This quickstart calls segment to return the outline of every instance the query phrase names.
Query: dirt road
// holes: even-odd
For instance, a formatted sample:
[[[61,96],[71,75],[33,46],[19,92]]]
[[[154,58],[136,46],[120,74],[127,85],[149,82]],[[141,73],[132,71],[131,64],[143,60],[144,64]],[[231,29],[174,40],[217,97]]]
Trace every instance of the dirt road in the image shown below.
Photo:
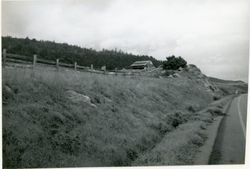
[[[233,100],[228,110],[227,115],[222,121],[221,125],[219,129],[215,144],[213,150],[212,154],[211,154],[209,163],[212,164],[244,164],[245,158],[245,148],[246,132],[246,128],[247,106],[247,94],[245,94],[237,97]]]

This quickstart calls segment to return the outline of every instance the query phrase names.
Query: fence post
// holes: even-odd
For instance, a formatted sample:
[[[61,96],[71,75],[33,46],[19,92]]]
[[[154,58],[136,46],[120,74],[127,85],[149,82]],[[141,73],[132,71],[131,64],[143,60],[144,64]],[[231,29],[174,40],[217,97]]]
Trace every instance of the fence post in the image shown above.
[[[106,66],[103,66],[103,69],[105,75],[106,73]]]
[[[93,64],[91,64],[91,70],[93,70]]]
[[[77,71],[77,62],[74,62],[74,70]]]
[[[56,59],[56,67],[58,71],[59,68],[59,59]]]
[[[37,54],[33,55],[33,68],[35,68],[37,60],[37,55],[35,55]]]
[[[3,62],[2,64],[4,68],[6,64],[6,52],[7,54],[6,49],[3,49],[3,56],[2,54],[3,58],[2,60]]]
[[[119,69],[115,68],[115,75],[117,75],[118,70]]]

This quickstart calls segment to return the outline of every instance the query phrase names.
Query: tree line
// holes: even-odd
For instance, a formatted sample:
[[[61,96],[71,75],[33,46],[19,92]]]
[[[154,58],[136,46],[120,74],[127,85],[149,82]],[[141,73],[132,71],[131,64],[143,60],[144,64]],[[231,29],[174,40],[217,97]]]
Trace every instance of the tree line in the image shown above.
[[[8,36],[6,37],[2,37],[2,48],[7,49],[7,52],[10,53],[29,56],[29,57],[33,57],[34,54],[37,54],[39,58],[43,59],[52,60],[60,59],[61,62],[72,64],[76,61],[80,65],[85,66],[89,66],[93,64],[95,68],[99,68],[105,64],[108,70],[112,70],[116,68],[120,69],[124,68],[128,68],[132,63],[136,61],[147,60],[151,60],[153,64],[157,67],[162,64],[162,61],[157,60],[151,56],[143,55],[137,55],[130,53],[124,52],[120,50],[108,50],[104,49],[100,51],[90,48],[84,48],[74,45],[70,45],[66,43],[58,43],[50,41],[46,41],[27,38],[16,38]]]

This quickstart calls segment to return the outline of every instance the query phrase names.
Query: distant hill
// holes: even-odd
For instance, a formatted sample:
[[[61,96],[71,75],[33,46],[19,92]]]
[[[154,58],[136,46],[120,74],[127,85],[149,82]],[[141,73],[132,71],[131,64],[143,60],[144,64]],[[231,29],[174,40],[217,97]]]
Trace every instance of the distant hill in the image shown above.
[[[213,77],[207,77],[211,80],[209,81],[220,83],[245,83],[245,82],[238,80],[236,81],[232,80],[228,80],[220,79]]]
[[[222,91],[225,95],[234,94],[235,94],[236,90],[237,91],[240,93],[247,93],[248,91],[248,84],[242,81],[238,80],[239,81],[228,80],[224,80],[212,77],[210,77],[208,78],[211,83]]]
[[[66,43],[56,43],[51,41],[47,41],[25,38],[14,38],[9,36],[7,37],[2,37],[2,48],[6,48],[9,53],[31,56],[32,58],[33,54],[37,54],[39,58],[51,60],[59,59],[63,62],[68,63],[74,63],[76,60],[79,65],[85,66],[89,66],[93,64],[95,68],[99,68],[104,65],[106,65],[107,69],[111,70],[116,68],[120,69],[122,68],[126,68],[134,62],[141,60],[151,60],[156,67],[160,66],[162,61],[157,60],[151,56],[141,55],[136,55],[129,53],[124,52],[120,50],[119,51],[115,50],[108,50],[104,49],[100,51],[95,50],[90,48],[82,48],[78,46],[74,45],[70,45]]]

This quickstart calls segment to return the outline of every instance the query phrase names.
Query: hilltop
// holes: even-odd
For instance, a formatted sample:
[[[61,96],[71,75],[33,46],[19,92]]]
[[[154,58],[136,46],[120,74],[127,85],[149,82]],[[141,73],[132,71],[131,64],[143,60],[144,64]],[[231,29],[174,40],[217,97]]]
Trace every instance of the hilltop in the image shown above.
[[[77,61],[78,65],[91,67],[89,65],[93,64],[95,68],[99,68],[104,65],[106,65],[107,69],[110,70],[126,68],[136,61],[141,60],[151,60],[156,67],[160,66],[162,61],[157,60],[151,56],[141,55],[135,55],[131,53],[127,53],[120,50],[109,50],[103,49],[99,51],[89,48],[85,48],[74,45],[70,45],[66,43],[58,43],[50,41],[46,41],[26,38],[15,38],[7,36],[9,37],[2,37],[2,48],[6,48],[9,53],[24,55],[29,56],[32,58],[34,54],[37,54],[40,59],[45,59],[54,61],[59,58],[62,62],[71,64]]]

